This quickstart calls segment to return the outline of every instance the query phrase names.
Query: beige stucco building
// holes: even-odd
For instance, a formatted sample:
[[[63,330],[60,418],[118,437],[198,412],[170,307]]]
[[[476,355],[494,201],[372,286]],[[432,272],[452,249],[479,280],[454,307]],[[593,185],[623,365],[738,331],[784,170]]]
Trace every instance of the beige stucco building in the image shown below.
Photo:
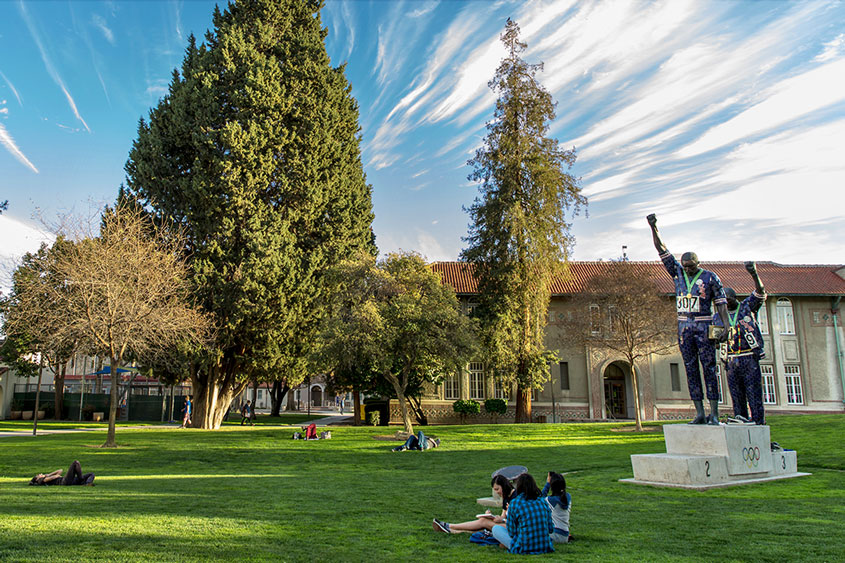
[[[757,262],[757,268],[769,296],[758,317],[765,343],[766,356],[761,362],[765,408],[768,413],[845,413],[843,382],[845,334],[838,302],[845,293],[845,267],[824,265],[784,265],[768,262]],[[571,308],[571,296],[589,284],[609,264],[601,262],[572,262],[570,278],[553,283],[546,333],[546,345],[558,353],[560,361],[550,365],[549,379],[544,388],[534,393],[532,405],[533,415],[547,421],[633,419],[635,415],[631,374],[622,356],[605,349],[568,346],[561,333]],[[683,361],[677,349],[668,355],[654,355],[636,365],[639,383],[641,414],[644,421],[689,418],[694,409],[689,398]],[[470,364],[462,373],[447,377],[443,384],[429,388],[422,407],[431,422],[457,420],[451,405],[456,399],[473,399],[483,404],[485,399],[515,397],[514,389],[503,389],[492,376],[492,367],[481,361]],[[460,262],[441,262],[431,265],[455,291],[466,308],[472,307],[476,287],[468,265]],[[741,262],[711,262],[701,266],[717,273],[725,286],[733,287],[741,297],[752,292],[753,282]],[[659,280],[659,290],[667,296],[666,315],[673,315],[673,284],[660,262],[639,262],[634,264]],[[733,412],[725,372],[720,367],[721,412]],[[392,404],[391,421],[399,421],[398,405]],[[508,414],[502,420],[513,418],[513,402],[509,401]],[[490,420],[483,410],[477,421]]]

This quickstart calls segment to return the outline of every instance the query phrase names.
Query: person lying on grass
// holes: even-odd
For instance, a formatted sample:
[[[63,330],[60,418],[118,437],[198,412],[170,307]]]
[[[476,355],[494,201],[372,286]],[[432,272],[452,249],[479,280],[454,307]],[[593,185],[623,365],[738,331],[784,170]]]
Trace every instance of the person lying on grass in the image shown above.
[[[92,485],[95,477],[93,473],[82,474],[80,461],[76,460],[72,462],[66,475],[62,477],[62,470],[60,469],[48,474],[38,473],[29,483],[29,485],[39,485],[43,486],[62,485],[70,486],[71,485]]]
[[[534,479],[529,473],[521,474],[516,480],[514,493],[509,505],[506,525],[495,524],[491,530],[493,536],[503,547],[508,549],[510,553],[519,554],[535,554],[553,552],[554,549],[550,534],[554,533],[554,527],[549,504],[543,496]]]
[[[461,523],[450,524],[435,518],[432,524],[434,531],[449,533],[472,532],[483,530],[490,530],[496,524],[500,524],[506,522],[509,504],[512,499],[514,489],[506,477],[497,474],[492,479],[491,484],[494,494],[501,497],[503,510],[500,516],[496,516],[491,513],[489,509],[475,520]]]
[[[440,440],[436,438],[428,437],[420,430],[417,435],[410,435],[405,442],[405,443],[392,449],[393,452],[412,450],[425,450],[435,448],[440,445]]]
[[[551,490],[551,494],[547,499],[551,507],[551,515],[554,526],[554,531],[551,535],[552,541],[556,543],[566,543],[570,540],[569,526],[571,503],[571,496],[566,490],[566,483],[565,478],[561,474],[549,471],[546,483],[541,492],[541,496],[545,497]]]

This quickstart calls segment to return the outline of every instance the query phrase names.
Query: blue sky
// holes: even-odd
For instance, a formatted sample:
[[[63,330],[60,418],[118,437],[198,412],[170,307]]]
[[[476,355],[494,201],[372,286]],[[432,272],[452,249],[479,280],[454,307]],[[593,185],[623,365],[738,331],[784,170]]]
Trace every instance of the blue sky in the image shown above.
[[[527,48],[525,60],[546,64],[539,78],[559,104],[550,134],[579,152],[574,171],[590,201],[588,211],[575,219],[575,260],[618,258],[624,244],[631,259],[657,259],[644,216],[656,211],[666,244],[675,253],[694,249],[703,260],[770,260],[786,263],[845,263],[842,241],[845,225],[845,3],[836,2],[538,1],[328,1],[322,13],[332,64],[347,63],[347,75],[360,107],[363,159],[373,193],[377,241],[381,251],[417,250],[431,260],[456,260],[467,231],[468,215],[462,210],[478,193],[465,162],[480,144],[495,100],[486,85],[503,54],[498,38],[508,16],[519,22]],[[215,2],[74,2],[0,2],[0,200],[9,199],[10,209],[0,217],[0,259],[5,267],[42,237],[39,218],[53,225],[58,214],[86,215],[93,207],[114,200],[139,119],[166,91],[172,69],[180,64],[189,33],[203,37]]]

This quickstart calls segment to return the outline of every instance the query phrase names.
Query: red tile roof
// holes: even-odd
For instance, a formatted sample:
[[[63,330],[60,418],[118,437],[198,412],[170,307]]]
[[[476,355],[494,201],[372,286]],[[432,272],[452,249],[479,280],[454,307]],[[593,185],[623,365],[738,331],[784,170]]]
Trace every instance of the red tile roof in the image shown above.
[[[817,296],[837,296],[845,294],[845,265],[785,265],[772,262],[757,262],[757,269],[768,295]],[[592,278],[599,275],[613,263],[594,261],[590,262],[570,262],[568,275],[555,280],[552,285],[552,294],[561,295],[577,293],[587,286]],[[444,282],[452,286],[458,294],[476,294],[477,286],[472,274],[472,266],[464,262],[434,262],[431,268],[440,274]],[[725,286],[732,287],[739,295],[748,295],[754,288],[752,279],[745,269],[743,262],[705,262],[701,267],[714,271],[720,278]],[[668,294],[673,293],[672,281],[661,262],[627,262],[644,276],[654,277],[660,289]]]

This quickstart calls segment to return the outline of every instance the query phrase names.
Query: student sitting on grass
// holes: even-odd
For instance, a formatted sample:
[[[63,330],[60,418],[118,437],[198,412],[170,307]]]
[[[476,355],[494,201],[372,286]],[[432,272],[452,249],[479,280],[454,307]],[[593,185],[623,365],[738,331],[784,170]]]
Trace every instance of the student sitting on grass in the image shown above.
[[[502,525],[494,525],[491,531],[496,540],[511,553],[520,554],[535,554],[553,552],[554,549],[550,535],[554,530],[550,507],[543,496],[534,479],[530,474],[526,473],[519,476],[516,480],[514,495],[509,504],[506,526]]]
[[[90,473],[82,474],[80,462],[76,460],[71,464],[67,473],[63,478],[61,468],[49,474],[38,474],[30,481],[29,485],[39,485],[43,486],[62,485],[70,486],[71,485],[89,485],[93,486],[94,474]]]
[[[570,540],[569,528],[571,501],[571,496],[566,490],[566,482],[564,476],[555,472],[549,472],[545,486],[541,492],[541,496],[545,497],[551,488],[551,494],[547,499],[551,507],[551,514],[554,527],[554,531],[551,535],[552,541],[556,543],[566,543]]]
[[[460,523],[449,524],[435,518],[432,523],[434,531],[449,533],[472,532],[483,530],[489,530],[496,524],[500,524],[505,522],[507,518],[509,503],[511,501],[514,490],[507,478],[501,475],[495,475],[491,482],[494,494],[502,498],[502,502],[503,510],[500,516],[495,516],[488,509],[484,516],[480,516],[476,520]]]

